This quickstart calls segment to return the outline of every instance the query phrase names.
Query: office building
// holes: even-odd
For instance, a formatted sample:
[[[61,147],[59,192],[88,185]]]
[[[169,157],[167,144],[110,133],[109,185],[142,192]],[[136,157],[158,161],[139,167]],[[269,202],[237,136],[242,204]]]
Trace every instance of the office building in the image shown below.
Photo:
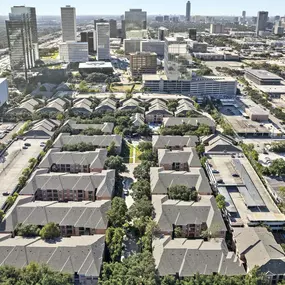
[[[198,40],[197,39],[197,29],[195,28],[192,28],[188,29],[189,40],[190,39],[194,41]]]
[[[130,11],[126,11],[125,14],[125,31],[138,30],[142,30],[146,29],[147,17],[147,12],[143,11],[141,10],[143,9],[130,9]]]
[[[112,75],[114,73],[114,69],[111,62],[97,61],[89,61],[91,62],[80,63],[79,66],[79,72],[82,74],[101,73],[108,75]]]
[[[139,52],[135,53],[131,53],[130,56],[130,68],[132,76],[133,77],[139,77],[143,75],[141,74],[156,74],[157,68],[157,57],[156,53],[144,52]]]
[[[164,15],[163,19],[164,17],[164,22],[169,22],[170,21],[170,17],[168,15]]]
[[[259,36],[260,32],[264,32],[266,30],[266,26],[268,21],[268,12],[266,11],[259,11],[257,16],[256,31],[256,36]]]
[[[141,48],[141,42],[142,40],[138,38],[134,38],[132,39],[124,39],[123,44],[124,49],[125,53],[125,55],[129,55],[131,53],[140,52]]]
[[[191,19],[191,3],[189,0],[186,4],[186,21],[188,21],[188,23]]]
[[[164,49],[165,41],[158,40],[152,39],[150,40],[143,40],[139,43],[141,44],[140,51],[143,52],[152,52],[156,53],[158,57],[163,57],[164,55]]]
[[[13,6],[11,9],[11,14],[9,14],[10,18],[10,20],[17,19],[17,16],[24,14],[28,15],[31,27],[32,37],[32,41],[34,44],[38,44],[38,35],[37,24],[36,9],[33,7],[17,6]]]
[[[70,41],[76,41],[77,32],[76,21],[76,10],[75,8],[70,6],[70,5],[65,6],[67,7],[61,7],[61,15],[62,35],[62,40],[63,42]]]
[[[280,85],[282,80],[282,78],[277,75],[272,73],[265,70],[249,69],[245,71],[245,75],[246,79],[247,79],[258,85]]]
[[[96,36],[97,56],[97,60],[109,60],[110,58],[110,24],[108,23],[97,23],[96,26]]]
[[[163,22],[164,18],[163,16],[156,16],[155,19],[156,22]]]
[[[164,27],[160,27],[158,30],[158,38],[160,41],[164,41],[166,36],[167,38],[169,35],[169,31],[168,29]]]
[[[88,44],[89,43],[85,42],[68,41],[60,44],[59,47],[60,60],[67,63],[72,62],[87,62],[88,60]]]
[[[35,8],[23,7],[13,7],[12,10],[17,14],[9,13],[9,20],[6,21],[6,27],[9,50],[11,71],[21,71],[25,72],[25,76],[27,80],[27,71],[35,66],[35,60],[39,58],[38,50],[37,37],[37,32],[34,30],[38,28],[35,23],[36,19],[36,15]],[[33,36],[33,30],[35,33]]]
[[[90,52],[94,52],[94,31],[89,31],[85,32],[81,32],[80,34],[81,42],[87,42],[88,44],[88,51]]]
[[[0,107],[6,102],[8,101],[8,82],[6,78],[0,78]]]
[[[275,25],[274,26],[274,34],[277,35],[282,36],[284,33],[284,26],[282,26],[282,22],[280,21],[276,21]]]
[[[224,98],[235,97],[236,92],[237,88],[237,83],[235,79],[230,77],[221,77],[207,76],[199,77],[191,79],[169,79],[164,75],[146,75],[148,74],[142,76],[143,82],[143,86],[150,89],[151,92],[172,93],[178,93],[185,94],[198,97],[210,96],[214,98]]]
[[[213,34],[224,34],[225,32],[225,26],[222,24],[218,24],[219,23],[215,24],[211,24],[210,29],[210,33]]]
[[[244,20],[246,17],[246,11],[242,11],[242,16]]]
[[[110,38],[117,38],[118,34],[117,27],[117,21],[113,19],[111,19],[110,21],[109,19],[110,31]]]

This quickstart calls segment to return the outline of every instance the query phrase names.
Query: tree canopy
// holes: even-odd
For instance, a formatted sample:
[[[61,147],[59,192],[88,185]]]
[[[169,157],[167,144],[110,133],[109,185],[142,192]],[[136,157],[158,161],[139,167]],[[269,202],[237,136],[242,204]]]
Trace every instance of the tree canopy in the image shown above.
[[[40,232],[39,233],[42,239],[54,239],[60,237],[61,233],[60,232],[59,226],[52,222],[47,224],[40,230]]]
[[[168,194],[169,198],[174,200],[191,201],[197,201],[198,197],[198,194],[196,190],[195,189],[191,189],[184,185],[177,185],[173,186],[170,186],[168,190]]]
[[[128,209],[126,205],[125,200],[119,197],[114,197],[112,201],[111,208],[107,213],[107,215],[110,225],[114,227],[120,227],[124,225],[124,224],[128,219],[127,215]]]

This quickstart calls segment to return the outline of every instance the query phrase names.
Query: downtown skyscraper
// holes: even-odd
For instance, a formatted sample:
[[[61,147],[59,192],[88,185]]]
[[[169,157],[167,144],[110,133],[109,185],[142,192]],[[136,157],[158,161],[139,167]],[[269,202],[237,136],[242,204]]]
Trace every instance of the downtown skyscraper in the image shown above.
[[[63,42],[70,41],[76,41],[77,34],[76,17],[76,10],[75,8],[68,5],[65,7],[61,7],[61,16],[62,36],[62,40]]]
[[[186,4],[186,21],[188,21],[188,23],[191,19],[191,3],[189,0]]]

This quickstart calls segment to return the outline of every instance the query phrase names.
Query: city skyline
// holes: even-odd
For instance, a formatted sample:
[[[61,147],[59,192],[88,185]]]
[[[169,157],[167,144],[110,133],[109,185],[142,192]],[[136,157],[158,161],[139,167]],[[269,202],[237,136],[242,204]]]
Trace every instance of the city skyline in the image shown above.
[[[77,15],[118,15],[122,14],[127,10],[131,8],[140,8],[148,12],[149,15],[168,14],[174,14],[185,15],[185,6],[187,1],[183,0],[175,1],[166,0],[163,5],[150,0],[146,0],[142,2],[138,1],[124,0],[117,2],[113,0],[107,0],[102,3],[90,3],[83,4],[77,0],[61,1],[63,0],[56,1],[52,0],[47,2],[41,2],[34,0],[26,0],[25,5],[36,7],[37,11],[37,15],[60,15],[60,7],[68,5],[74,6],[77,10]],[[232,3],[228,6],[226,0],[211,1],[207,0],[200,1],[196,0],[191,0],[192,8],[191,15],[198,15],[229,16],[233,15],[237,16],[242,14],[242,10],[247,11],[247,16],[256,16],[258,11],[264,10],[269,11],[269,15],[272,16],[279,15],[283,5],[285,9],[284,1],[280,0],[275,0],[274,8],[271,3],[265,0],[259,1],[258,6],[252,1],[241,0],[241,1]],[[24,5],[16,1],[1,3],[1,16],[9,15],[10,7],[16,5]]]

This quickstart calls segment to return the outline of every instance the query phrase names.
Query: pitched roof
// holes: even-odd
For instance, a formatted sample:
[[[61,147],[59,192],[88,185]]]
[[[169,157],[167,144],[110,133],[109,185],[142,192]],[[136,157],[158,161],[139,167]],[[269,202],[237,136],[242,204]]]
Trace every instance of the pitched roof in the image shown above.
[[[131,117],[133,125],[137,126],[140,125],[144,125],[145,123],[145,119],[143,114],[139,113],[135,113],[132,117],[132,119]]]
[[[113,142],[114,142],[116,147],[121,147],[122,143],[122,136],[118,135],[96,135],[92,136],[80,135],[75,135],[73,136],[69,134],[61,133],[57,138],[54,143],[53,147],[57,148],[61,148],[65,145],[71,145],[80,143],[84,142],[85,143],[90,143],[95,146],[102,147],[102,148],[107,147]]]
[[[110,122],[106,122],[99,124],[79,124],[75,121],[70,119],[65,122],[64,126],[70,126],[71,129],[76,130],[81,130],[79,131],[85,130],[89,128],[98,129],[102,131],[104,133],[112,133],[114,128],[114,123]]]
[[[217,206],[216,202],[214,197],[205,195],[199,197],[200,199],[198,202],[190,201],[189,202],[176,200],[171,200],[165,195],[152,195],[152,201],[156,215],[155,218],[160,230],[163,232],[169,232],[169,233],[173,231],[173,225],[181,226],[185,226],[189,224],[197,224],[201,225],[206,222],[208,229],[222,232],[227,230],[221,215],[221,213]]]
[[[255,266],[259,266],[262,271],[266,273],[270,271],[273,275],[284,274],[285,270],[285,254],[280,245],[276,241],[272,233],[263,227],[248,227],[244,228],[235,228],[233,233],[233,237],[236,242],[237,251],[238,251],[240,255],[244,255],[246,260],[247,265],[249,270],[253,269]]]
[[[1,224],[1,231],[14,231],[18,223],[33,225],[43,226],[52,221],[60,226],[70,226],[104,230],[106,229],[108,224],[107,217],[107,211],[110,209],[111,201],[102,200],[98,200],[94,202],[86,201],[61,203],[53,201],[41,201],[29,202],[17,205],[17,207],[7,213]]]
[[[93,235],[89,236],[85,236],[76,236],[68,238],[63,238],[50,242],[43,240],[40,238],[24,238],[20,237],[10,238],[0,241],[0,266],[9,265],[21,268],[32,262],[49,265],[48,266],[52,269],[60,272],[74,274],[75,272],[81,275],[97,277],[100,275],[101,268],[103,260],[103,256],[105,244],[105,235]]]
[[[59,165],[59,164],[82,165],[90,165],[90,168],[97,169],[103,169],[104,167],[105,162],[107,158],[107,150],[105,149],[96,149],[95,151],[85,152],[58,152],[57,149],[50,149],[39,165],[39,168],[49,168],[54,164]]]
[[[218,273],[222,275],[232,276],[237,275],[245,275],[245,271],[240,261],[233,252],[229,252],[224,239],[211,239],[210,241],[196,240],[189,240],[182,238],[172,240],[170,236],[166,236],[159,239],[155,239],[153,242],[153,254],[155,261],[156,267],[160,276],[173,275],[179,274],[180,277],[193,276],[198,273],[205,275],[211,275],[214,273]]]
[[[167,189],[171,186],[180,185],[184,185],[190,188],[195,187],[199,194],[211,194],[212,191],[209,185],[208,180],[204,171],[203,168],[191,168],[189,172],[181,171],[166,171],[162,168],[150,168],[150,181],[152,194],[167,195]]]
[[[154,149],[170,147],[175,147],[179,146],[180,148],[185,147],[195,147],[198,142],[198,137],[196,136],[169,136],[153,135],[152,138],[152,144]]]
[[[122,102],[122,106],[118,109],[123,110],[125,110],[138,108],[142,110],[143,110],[143,108],[139,106],[140,101],[133,98],[131,98],[127,100]]]
[[[166,164],[178,163],[185,164],[183,163],[188,164],[189,167],[201,167],[201,164],[197,153],[195,149],[196,148],[183,148],[183,150],[176,150],[162,149],[158,149],[158,162],[160,166]]]
[[[112,110],[116,110],[117,106],[116,108],[116,103],[113,99],[109,98],[107,98],[101,102],[95,109],[95,111],[105,110],[107,109]]]
[[[234,145],[231,140],[226,138],[226,137],[218,135],[213,135],[208,139],[204,138],[203,140],[202,138],[202,142],[207,142],[208,146],[205,147],[205,153],[225,153],[242,152],[241,148],[238,148],[240,147]]]
[[[51,101],[44,107],[38,110],[37,112],[47,112],[53,109],[59,112],[64,112],[68,100],[66,99],[57,98]]]
[[[82,173],[78,174],[56,173],[45,173],[44,169],[35,171],[25,187],[21,190],[20,195],[35,195],[38,189],[45,190],[76,190],[91,191],[96,192],[96,197],[108,197],[111,199],[113,195],[115,180],[115,170],[104,170],[100,173]]]
[[[27,137],[30,136],[37,137],[35,136],[44,137],[42,136],[48,137],[52,137],[56,128],[60,125],[60,122],[56,120],[48,119],[43,119],[45,120],[38,121],[38,122],[34,124],[32,128],[26,132],[22,135]]]
[[[216,122],[211,119],[207,117],[196,117],[198,118],[190,117],[191,118],[185,117],[172,117],[168,118],[163,118],[163,125],[166,127],[177,126],[175,125],[189,124],[193,126],[196,126],[204,124],[212,128],[216,126]]]
[[[92,102],[89,100],[85,98],[84,99],[78,100],[78,101],[74,103],[73,107],[70,109],[75,112],[76,111],[82,110],[83,109],[87,112],[92,113],[93,110],[91,108]]]
[[[157,99],[155,99],[149,103],[151,103],[151,105],[146,113],[146,115],[158,114],[164,114],[172,116],[173,115],[172,112],[169,111],[167,106],[165,102],[163,100]]]
[[[37,99],[32,98],[32,99],[27,100],[21,103],[19,106],[12,109],[7,112],[8,113],[15,113],[26,112],[33,113],[35,111],[35,107],[39,105],[41,103],[43,103],[43,100]]]

